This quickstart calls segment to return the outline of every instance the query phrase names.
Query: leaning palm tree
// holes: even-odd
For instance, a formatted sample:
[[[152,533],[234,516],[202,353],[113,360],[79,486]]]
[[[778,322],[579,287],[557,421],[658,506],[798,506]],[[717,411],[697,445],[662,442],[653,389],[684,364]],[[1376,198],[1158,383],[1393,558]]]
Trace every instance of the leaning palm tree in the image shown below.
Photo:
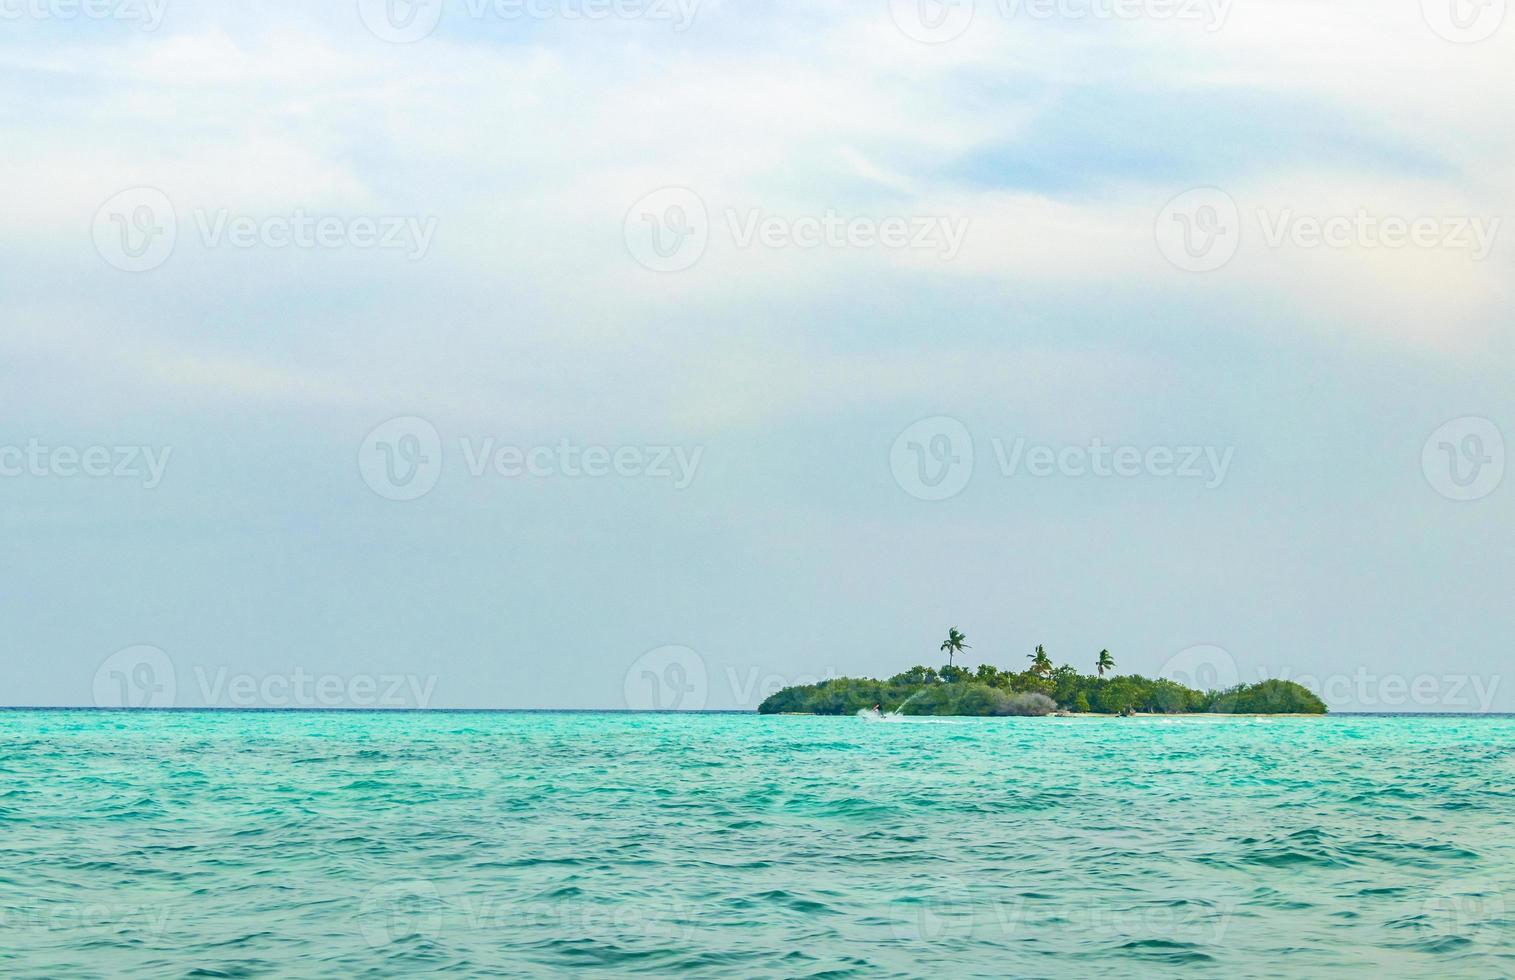
[[[949,629],[948,637],[941,645],[939,649],[948,654],[950,667],[954,654],[970,648],[963,641],[967,638],[954,627]]]
[[[1045,677],[1050,675],[1053,669],[1052,663],[1042,645],[1038,645],[1033,655],[1028,655],[1028,659],[1032,660],[1031,671],[1037,675]]]
[[[1108,650],[1101,650],[1096,661],[1096,666],[1099,677],[1103,677],[1106,671],[1113,669],[1116,665]]]

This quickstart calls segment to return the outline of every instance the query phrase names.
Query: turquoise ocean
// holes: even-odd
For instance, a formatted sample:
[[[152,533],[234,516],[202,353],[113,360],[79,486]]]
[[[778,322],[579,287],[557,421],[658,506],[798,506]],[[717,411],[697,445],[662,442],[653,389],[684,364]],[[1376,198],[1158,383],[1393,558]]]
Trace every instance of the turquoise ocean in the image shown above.
[[[1515,974],[1515,719],[1496,717],[925,719],[873,724],[860,719],[707,714],[0,711],[0,977],[107,977],[686,975],[711,977],[1504,976]]]

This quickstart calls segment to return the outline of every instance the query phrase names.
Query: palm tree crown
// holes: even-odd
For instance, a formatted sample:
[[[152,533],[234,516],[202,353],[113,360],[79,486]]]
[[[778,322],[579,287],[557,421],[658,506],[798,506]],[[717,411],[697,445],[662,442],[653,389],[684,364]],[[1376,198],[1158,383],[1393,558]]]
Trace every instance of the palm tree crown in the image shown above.
[[[939,649],[948,654],[950,666],[952,663],[953,655],[969,648],[965,643],[966,636],[953,627],[949,629],[948,638],[944,640]]]
[[[1052,662],[1046,653],[1042,645],[1038,645],[1033,655],[1028,655],[1028,659],[1032,660],[1031,670],[1035,673],[1042,676],[1050,674],[1053,668]]]
[[[1114,668],[1116,665],[1108,650],[1101,650],[1096,661],[1096,666],[1099,677],[1103,677],[1106,671]]]

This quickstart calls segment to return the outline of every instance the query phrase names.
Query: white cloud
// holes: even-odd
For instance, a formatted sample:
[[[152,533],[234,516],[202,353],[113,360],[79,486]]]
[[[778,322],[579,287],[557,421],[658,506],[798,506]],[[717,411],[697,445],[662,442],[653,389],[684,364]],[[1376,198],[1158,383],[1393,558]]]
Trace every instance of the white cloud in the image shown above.
[[[359,354],[337,371],[269,366],[301,357],[277,329],[232,340],[144,319],[140,343],[161,353],[124,365],[228,398],[279,397],[314,402],[405,392],[547,416],[574,406],[558,389],[563,373],[619,386],[632,413],[737,424],[777,412],[828,411],[855,400],[898,401],[922,390],[912,356],[830,354],[804,337],[827,326],[768,313],[768,299],[829,304],[846,292],[1012,289],[1028,297],[1081,290],[1125,292],[1135,304],[1209,293],[1229,303],[1251,291],[1317,314],[1291,326],[1440,352],[1480,338],[1508,309],[1508,248],[1475,267],[1456,254],[1299,253],[1246,247],[1226,269],[1201,279],[1167,268],[1152,243],[1155,212],[1194,177],[1128,179],[1071,193],[988,187],[948,176],[962,154],[1019,140],[1054,113],[1080,111],[1059,98],[1064,89],[1148,99],[1159,113],[1165,95],[1245,91],[1260,99],[1314,99],[1429,160],[1448,160],[1445,174],[1399,180],[1340,167],[1217,176],[1245,208],[1264,201],[1304,208],[1505,214],[1511,131],[1486,122],[1515,91],[1510,29],[1480,47],[1446,44],[1424,27],[1416,8],[1298,1],[1234,5],[1222,31],[1159,22],[1063,24],[982,16],[958,42],[918,45],[896,30],[885,7],[817,6],[792,23],[774,14],[754,33],[733,30],[754,13],[734,5],[709,6],[685,36],[633,25],[513,34],[508,44],[444,33],[408,47],[382,44],[353,23],[270,12],[255,30],[217,28],[203,9],[197,27],[0,51],[0,75],[39,87],[35,101],[9,122],[0,207],[20,225],[13,242],[35,262],[78,255],[92,210],[121,187],[147,183],[169,191],[186,223],[197,206],[265,213],[294,209],[436,213],[440,224],[431,260],[413,267],[350,262],[340,288],[389,296],[400,283],[447,303],[446,344],[410,346],[409,310],[376,324],[370,311],[347,316],[303,261],[226,263],[204,268],[283,299],[323,356],[368,341],[411,358],[402,370]],[[971,217],[966,249],[953,263],[925,253],[739,250],[720,240],[690,273],[657,277],[628,260],[620,223],[631,201],[667,183],[697,188],[721,222],[724,209]],[[653,399],[613,362],[675,364],[693,348],[709,358],[709,376]],[[964,384],[994,385],[1017,354],[1012,336],[1001,350],[958,350],[948,334],[931,372],[959,371]],[[691,339],[699,318],[710,335],[741,328],[764,333],[774,351]],[[105,356],[108,318],[79,324],[76,357]],[[475,371],[509,377],[505,398],[453,378]],[[105,289],[140,288],[100,265]],[[1188,139],[1203,148],[1209,119],[1193,118]],[[1091,156],[1124,149],[1090,143]]]

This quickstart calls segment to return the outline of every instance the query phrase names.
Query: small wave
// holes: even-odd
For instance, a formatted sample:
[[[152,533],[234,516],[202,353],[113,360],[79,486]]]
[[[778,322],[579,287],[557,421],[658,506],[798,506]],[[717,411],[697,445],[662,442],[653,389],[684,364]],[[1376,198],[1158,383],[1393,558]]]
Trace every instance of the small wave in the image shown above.
[[[1145,939],[1127,942],[1118,947],[1118,952],[1150,962],[1159,962],[1173,966],[1212,962],[1216,959],[1199,946],[1193,943],[1161,939]]]

